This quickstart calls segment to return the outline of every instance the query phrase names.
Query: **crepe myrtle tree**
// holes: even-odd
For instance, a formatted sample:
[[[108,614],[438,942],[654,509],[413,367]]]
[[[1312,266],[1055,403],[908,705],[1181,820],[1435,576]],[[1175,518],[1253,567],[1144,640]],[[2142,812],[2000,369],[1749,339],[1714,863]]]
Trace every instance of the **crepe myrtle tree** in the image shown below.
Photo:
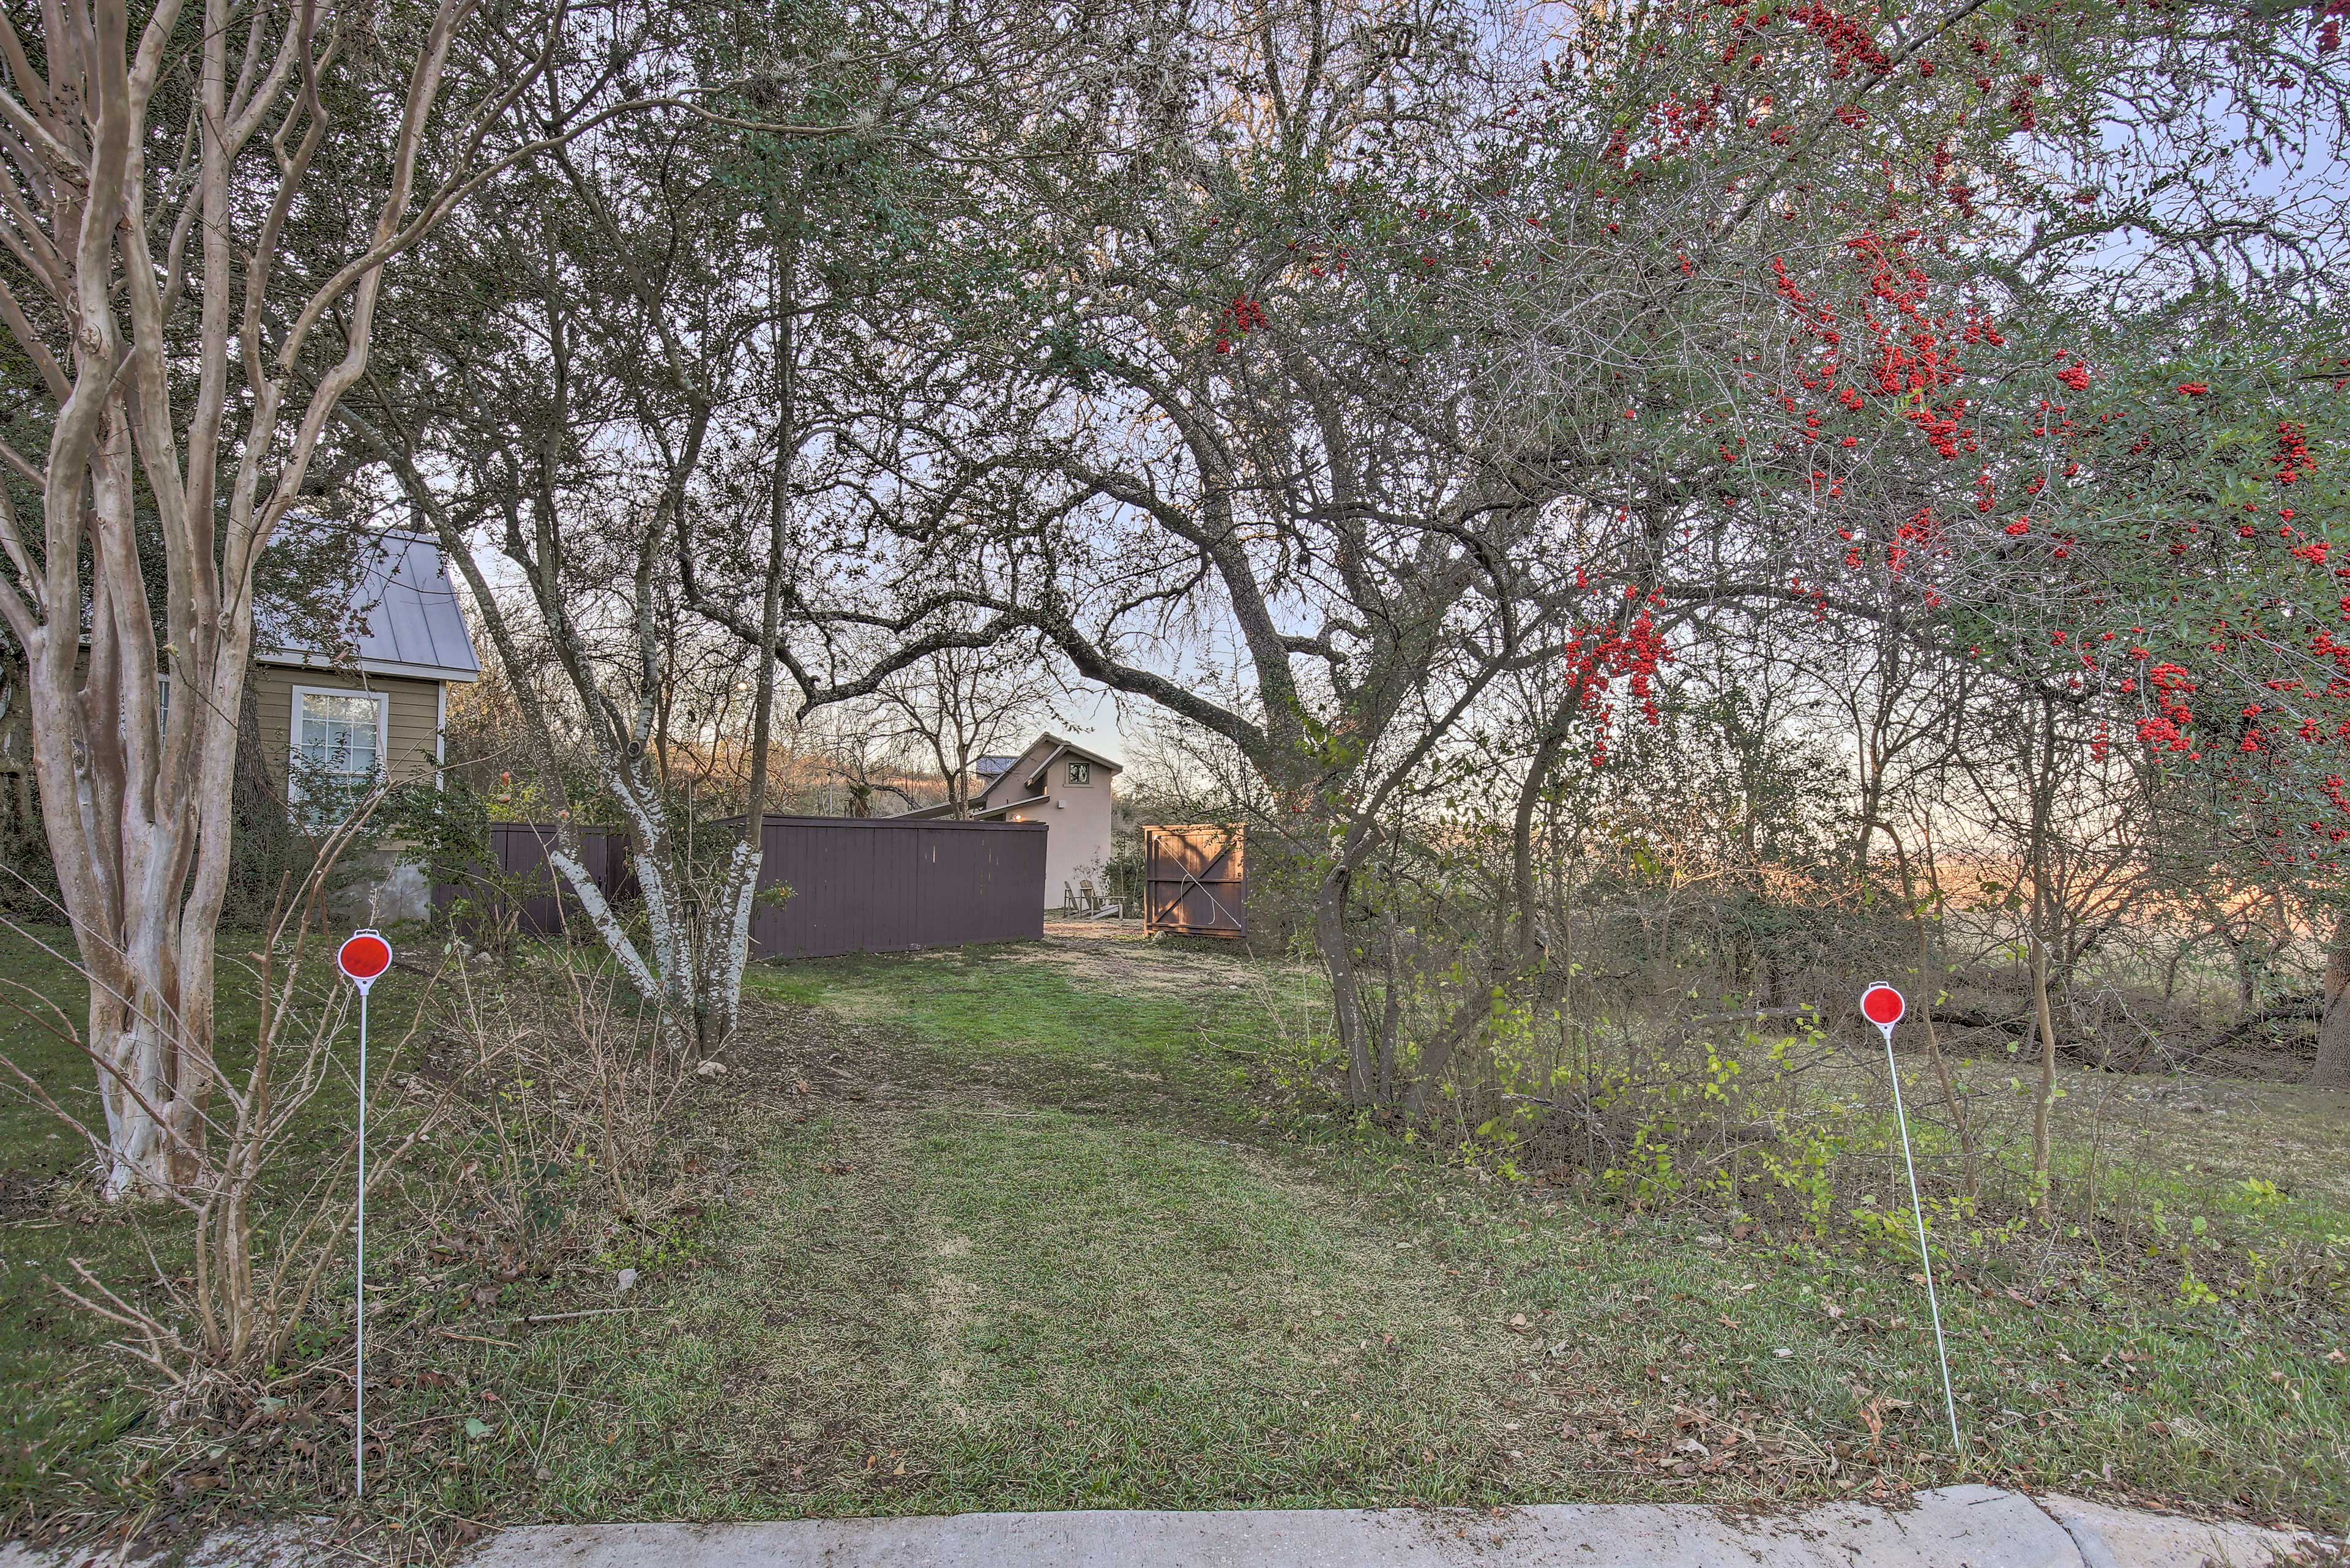
[[[931,275],[905,262],[921,233],[884,218],[927,190],[928,147],[960,96],[980,91],[1031,36],[992,13],[900,11],[892,32],[867,32],[847,13],[714,5],[637,12],[618,77],[592,59],[550,73],[517,109],[552,151],[502,179],[421,258],[394,357],[348,402],[344,421],[455,560],[521,707],[534,763],[554,785],[557,733],[574,722],[585,729],[603,794],[629,824],[643,925],[611,909],[585,869],[575,801],[566,801],[551,860],[673,1049],[702,1054],[723,1049],[737,1019],[758,877],[777,670],[799,669],[788,641],[809,597],[829,595],[851,556],[827,542],[831,497],[887,482],[889,464],[861,445],[868,396],[903,370],[875,365],[894,317],[920,303]],[[751,653],[746,783],[732,826],[702,820],[662,779],[666,689],[683,644],[716,621]],[[662,106],[605,135],[575,136],[607,95],[667,90]],[[483,537],[519,576],[520,593],[501,596],[472,550]],[[532,630],[551,653],[558,701],[538,693]]]
[[[110,1198],[174,1188],[200,1168],[213,1075],[215,929],[229,877],[233,776],[261,556],[304,493],[334,410],[368,365],[387,266],[446,217],[489,167],[517,154],[505,118],[559,35],[560,8],[501,12],[495,26],[522,51],[495,74],[482,71],[476,0],[442,0],[393,10],[312,3],[132,6],[116,0],[49,0],[26,35],[14,8],[0,20],[0,306],[16,365],[0,459],[0,616],[25,653],[36,774],[61,898],[90,985],[85,1037],[105,1110],[104,1192]]]
[[[343,423],[389,475],[401,503],[432,527],[460,574],[517,703],[526,758],[559,801],[548,858],[674,1054],[704,1054],[723,1046],[736,1015],[759,860],[754,835],[727,836],[716,867],[697,862],[691,814],[665,788],[659,759],[680,621],[668,563],[681,509],[702,483],[716,430],[763,378],[788,384],[790,339],[744,284],[761,270],[738,201],[709,167],[710,126],[691,110],[671,109],[505,174],[427,245],[401,286],[416,303],[387,334],[385,360],[343,408]],[[643,917],[640,927],[611,905],[586,866],[577,803],[561,788],[563,739],[582,730],[602,794],[628,825]],[[606,85],[590,70],[550,72],[519,108],[549,140],[559,139]],[[517,582],[503,593],[474,552],[484,536]],[[759,810],[764,746],[754,743],[749,809]],[[426,306],[454,299],[465,307],[444,315]]]

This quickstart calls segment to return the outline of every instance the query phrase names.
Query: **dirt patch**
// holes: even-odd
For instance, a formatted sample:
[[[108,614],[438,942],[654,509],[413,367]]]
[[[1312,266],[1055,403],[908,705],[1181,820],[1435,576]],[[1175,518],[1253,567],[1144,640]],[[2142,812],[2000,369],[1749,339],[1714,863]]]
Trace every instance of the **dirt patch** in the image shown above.
[[[1141,943],[1149,940],[1143,926],[1139,920],[1048,919],[1043,924],[1046,939],[1131,942]]]
[[[22,1170],[0,1170],[0,1219],[23,1220],[53,1213],[57,1201],[72,1185],[70,1176],[61,1173]]]
[[[1282,971],[1238,950],[1196,943],[1161,942],[1144,939],[1138,923],[1120,932],[1105,932],[1081,922],[1049,922],[1043,941],[1009,951],[1004,955],[1051,965],[1076,982],[1115,989],[1128,994],[1160,996],[1197,996],[1204,991],[1240,993],[1259,990]]]

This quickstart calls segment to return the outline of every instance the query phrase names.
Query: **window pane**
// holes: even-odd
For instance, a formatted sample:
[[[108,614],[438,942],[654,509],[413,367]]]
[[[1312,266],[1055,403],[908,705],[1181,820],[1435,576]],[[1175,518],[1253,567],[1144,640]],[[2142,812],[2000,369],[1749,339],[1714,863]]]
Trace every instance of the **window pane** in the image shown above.
[[[378,769],[378,725],[380,701],[374,697],[305,693],[302,699],[297,773],[307,774],[312,781],[360,783],[373,780]]]

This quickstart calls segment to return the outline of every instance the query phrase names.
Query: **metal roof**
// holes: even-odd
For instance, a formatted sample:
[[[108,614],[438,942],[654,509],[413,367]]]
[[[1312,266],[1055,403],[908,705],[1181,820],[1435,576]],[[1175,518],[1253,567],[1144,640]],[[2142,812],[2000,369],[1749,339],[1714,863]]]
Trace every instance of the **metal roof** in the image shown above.
[[[353,663],[365,671],[447,681],[471,681],[479,678],[481,667],[437,542],[427,535],[386,530],[357,546],[374,550],[374,558],[364,566],[354,593],[353,610],[363,624],[349,648],[329,650],[286,635],[284,628],[261,625],[256,631],[256,660],[263,663],[328,668]]]

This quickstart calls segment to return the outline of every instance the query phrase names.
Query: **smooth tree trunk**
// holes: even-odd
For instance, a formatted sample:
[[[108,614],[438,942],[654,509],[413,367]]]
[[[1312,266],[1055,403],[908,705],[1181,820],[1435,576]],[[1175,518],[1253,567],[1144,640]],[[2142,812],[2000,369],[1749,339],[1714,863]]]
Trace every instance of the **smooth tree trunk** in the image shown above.
[[[2034,1209],[2043,1220],[2053,1219],[2053,1193],[2054,1184],[2051,1123],[2056,1090],[2057,1047],[2048,992],[2048,969],[2045,945],[2035,932],[2032,939],[2031,981],[2039,1053],[2038,1077],[2033,1103],[2032,1166],[2035,1185]]]
[[[1317,883],[1314,921],[1315,942],[1331,985],[1334,1030],[1346,1056],[1348,1105],[1361,1110],[1376,1104],[1380,1089],[1373,1042],[1364,1012],[1361,973],[1353,935],[1344,914],[1351,881],[1351,868],[1342,864],[1328,871]]]
[[[705,906],[696,898],[685,856],[669,823],[645,749],[633,763],[606,762],[605,783],[629,819],[650,954],[640,949],[620,915],[606,899],[586,866],[577,819],[565,813],[548,859],[578,898],[586,917],[637,994],[654,1012],[659,1037],[671,1053],[693,1059],[713,1054],[729,1041],[739,1016],[743,971],[748,956],[749,923],[760,863],[754,837],[746,836],[731,845],[716,888]]]
[[[584,639],[565,610],[560,545],[550,498],[545,498],[537,553],[514,547],[576,699],[600,721],[590,728],[601,782],[628,821],[645,933],[641,946],[588,868],[577,819],[567,806],[556,816],[556,840],[547,856],[627,982],[653,1014],[660,1044],[673,1054],[697,1058],[723,1048],[739,1016],[743,967],[748,957],[749,926],[761,860],[755,832],[742,834],[731,846],[710,898],[701,898],[661,787],[652,743],[666,648],[648,615],[639,617],[640,695],[626,729],[600,685]],[[445,549],[463,576],[494,649],[509,672],[530,668],[505,613],[456,524],[411,463],[400,457],[392,463],[412,499],[435,524]],[[555,751],[556,722],[529,681],[514,681],[528,739],[546,778],[560,779]],[[642,578],[662,544],[660,524],[640,542]],[[639,582],[640,605],[650,592]]]
[[[467,0],[441,0],[413,47],[379,190],[338,192],[360,209],[361,250],[328,262],[325,284],[279,254],[331,117],[318,75],[353,67],[340,12],[169,1],[137,12],[120,0],[63,0],[41,10],[50,36],[37,72],[6,17],[0,30],[12,66],[0,95],[13,138],[38,143],[44,157],[16,156],[19,171],[46,169],[0,216],[0,233],[46,309],[0,311],[49,431],[41,462],[5,452],[18,481],[41,495],[37,544],[0,491],[0,617],[26,651],[35,769],[62,901],[90,985],[84,1045],[96,1065],[105,1116],[102,1187],[109,1197],[177,1189],[202,1168],[213,1070],[214,931],[227,887],[238,723],[252,644],[255,570],[275,530],[298,500],[324,422],[365,368],[384,265],[445,209],[446,185],[411,211],[419,155]],[[150,171],[148,147],[181,144],[179,169]],[[341,350],[321,357],[311,342],[330,316]]]
[[[2309,1081],[2314,1087],[2350,1088],[2350,911],[2345,911],[2338,919],[2329,952],[2324,980],[2315,1064]]]
[[[2054,704],[2044,699],[2024,753],[2030,791],[2030,811],[2024,856],[2033,888],[2025,912],[2031,991],[2039,1051],[2039,1070],[2033,1102],[2032,1156],[2035,1211],[2044,1222],[2054,1215],[2052,1126],[2057,1050],[2049,996],[2049,943],[2045,934],[2056,926],[2056,902],[2051,891],[2051,860],[2055,852],[2053,820],[2056,777],[2056,737]]]

